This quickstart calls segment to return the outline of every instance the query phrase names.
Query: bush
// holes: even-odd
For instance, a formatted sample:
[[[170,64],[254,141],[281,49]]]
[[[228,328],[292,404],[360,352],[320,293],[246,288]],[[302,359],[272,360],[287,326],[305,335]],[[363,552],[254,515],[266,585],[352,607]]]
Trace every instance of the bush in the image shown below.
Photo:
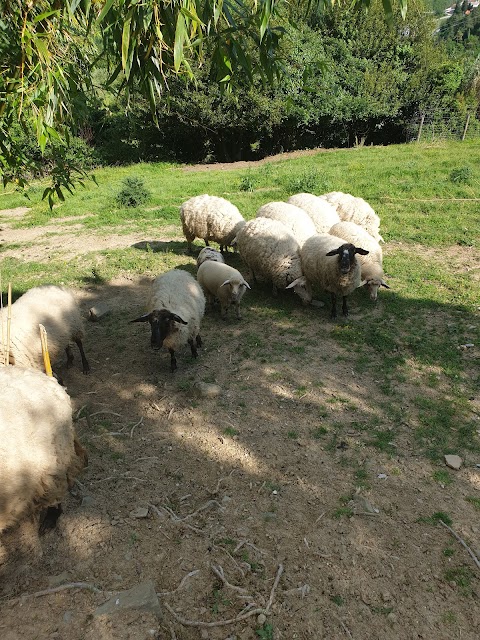
[[[147,202],[150,197],[150,193],[145,186],[143,179],[136,177],[126,177],[123,182],[123,187],[116,197],[116,200],[119,205],[125,207],[137,207]]]

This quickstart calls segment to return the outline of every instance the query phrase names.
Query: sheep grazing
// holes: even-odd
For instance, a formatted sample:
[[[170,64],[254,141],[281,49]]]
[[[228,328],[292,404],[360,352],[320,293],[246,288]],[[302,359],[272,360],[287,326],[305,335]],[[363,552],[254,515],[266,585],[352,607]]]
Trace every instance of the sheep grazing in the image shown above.
[[[11,306],[11,332],[9,356],[10,364],[44,371],[44,362],[42,352],[39,329],[39,324],[44,325],[48,336],[48,348],[52,364],[57,361],[63,349],[67,355],[67,367],[72,365],[74,358],[71,343],[76,343],[80,353],[84,375],[89,373],[90,367],[85,355],[82,341],[84,337],[83,323],[79,307],[72,292],[64,287],[53,285],[45,285],[30,289]],[[7,311],[5,307],[0,314],[0,320],[3,324],[4,335],[6,335]]]
[[[207,302],[213,304],[216,297],[219,300],[221,308],[221,315],[223,319],[226,319],[227,312],[230,306],[234,306],[237,319],[241,319],[240,306],[240,302],[247,288],[250,289],[249,285],[245,280],[240,272],[232,267],[218,262],[208,260],[199,267],[197,274],[197,279],[205,293],[207,298]]]
[[[173,269],[159,276],[153,281],[148,308],[149,312],[131,321],[132,322],[149,322],[151,327],[151,347],[158,351],[163,346],[169,349],[171,360],[171,372],[173,373],[177,368],[175,352],[185,344],[189,344],[193,357],[197,357],[197,347],[201,347],[200,326],[205,310],[205,297],[199,284],[190,274],[182,270]]]
[[[262,217],[258,217],[246,223],[237,236],[237,245],[241,256],[245,263],[250,269],[255,280],[258,273],[273,283],[273,295],[277,295],[277,289],[293,289],[305,305],[312,301],[311,291],[302,272],[300,258],[300,248],[298,243],[286,227],[280,222]]]
[[[369,291],[371,300],[376,301],[379,287],[390,288],[384,280],[384,274],[382,266],[383,258],[383,254],[382,249],[378,242],[372,237],[361,227],[352,222],[343,221],[336,224],[330,229],[329,233],[357,246],[360,246],[370,252],[366,255],[357,256],[361,266],[361,285],[365,285]]]
[[[330,192],[319,197],[324,199],[335,207],[340,218],[340,220],[354,222],[363,228],[375,239],[379,242],[384,241],[379,232],[380,226],[380,219],[373,209],[364,199],[348,194],[341,192]]]
[[[75,478],[86,464],[86,452],[76,439],[72,419],[72,409],[70,399],[65,390],[52,378],[39,371],[10,366],[0,366],[0,532],[27,518],[41,519],[42,515],[47,516],[42,520],[43,529],[52,524],[61,512],[60,504],[68,488],[72,486]]]
[[[216,250],[211,247],[207,246],[202,249],[198,255],[196,265],[197,263],[197,270],[203,262],[208,261],[213,261],[221,263],[226,263],[221,252]]]
[[[318,234],[310,238],[304,245],[301,251],[301,263],[304,275],[310,285],[318,285],[323,289],[330,292],[332,301],[331,317],[335,319],[337,315],[336,306],[337,295],[341,295],[343,299],[342,311],[344,316],[348,316],[347,296],[361,284],[361,272],[360,263],[355,259],[356,254],[367,255],[368,251],[349,243],[345,243],[343,239],[327,234]]]
[[[182,204],[180,210],[180,216],[184,234],[188,243],[188,252],[191,253],[193,240],[197,237],[203,239],[208,247],[210,239],[220,244],[220,250],[226,249],[230,245],[240,229],[246,222],[235,205],[223,198],[204,194],[191,198]]]
[[[336,208],[325,200],[312,194],[306,193],[301,193],[291,196],[288,200],[288,202],[304,210],[311,217],[316,229],[316,233],[327,233],[331,226],[340,221],[340,217],[336,211]]]
[[[297,241],[301,247],[308,238],[316,233],[316,228],[310,216],[302,209],[292,204],[281,202],[270,202],[260,207],[257,212],[256,217],[261,217],[275,220],[284,224]]]

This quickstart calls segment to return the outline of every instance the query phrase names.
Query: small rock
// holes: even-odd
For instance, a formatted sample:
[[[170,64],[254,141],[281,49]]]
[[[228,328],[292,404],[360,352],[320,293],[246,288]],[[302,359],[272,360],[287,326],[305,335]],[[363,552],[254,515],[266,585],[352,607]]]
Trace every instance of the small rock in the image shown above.
[[[140,507],[134,510],[133,510],[129,513],[130,517],[139,519],[146,518],[148,517],[149,509],[146,507]]]
[[[201,382],[197,382],[193,388],[194,395],[201,397],[208,398],[212,398],[216,397],[220,395],[222,391],[221,387],[219,385]]]
[[[461,468],[463,460],[458,456],[456,455],[445,455],[444,458],[445,462],[447,466],[453,469],[458,470]]]
[[[387,474],[383,473],[381,473],[377,475],[377,478],[380,479],[385,479],[387,478]]]
[[[90,506],[94,503],[94,499],[92,496],[86,495],[82,498],[81,507],[86,507]]]
[[[89,309],[89,320],[93,322],[98,321],[102,317],[110,313],[110,307],[105,303],[101,302],[94,306]]]
[[[72,611],[66,611],[63,616],[63,621],[67,624],[68,624],[72,621],[73,615]]]
[[[259,625],[263,625],[266,621],[266,619],[267,619],[265,614],[261,613],[262,614],[259,614],[257,618],[257,622]]]
[[[202,629],[200,635],[202,639],[203,640],[208,640],[209,636],[207,629]]]
[[[122,610],[132,609],[149,611],[158,617],[162,616],[159,601],[155,590],[155,586],[153,580],[148,580],[128,590],[117,593],[94,611],[95,616],[115,613]]]
[[[373,506],[367,499],[360,495],[356,495],[353,500],[354,504],[354,512],[357,514],[367,513],[374,514],[379,514],[379,509]]]
[[[387,619],[393,624],[397,622],[397,618],[395,614],[392,612],[391,612],[387,615]]]

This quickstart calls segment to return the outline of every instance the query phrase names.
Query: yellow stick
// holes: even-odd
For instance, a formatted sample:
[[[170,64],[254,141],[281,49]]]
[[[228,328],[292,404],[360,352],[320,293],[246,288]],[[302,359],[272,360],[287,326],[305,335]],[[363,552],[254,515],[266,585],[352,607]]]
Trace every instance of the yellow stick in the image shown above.
[[[2,364],[6,364],[5,353],[4,333],[3,312],[3,292],[2,285],[1,270],[0,273],[0,305],[1,327],[1,331],[0,352],[1,354],[0,359]]]
[[[45,371],[46,375],[53,378],[53,374],[48,350],[47,333],[43,324],[39,324],[40,330],[40,336],[42,348],[42,353],[44,361]]]
[[[9,363],[10,341],[11,318],[12,296],[12,291],[11,282],[9,282],[8,287],[8,293],[7,302],[8,306],[7,319],[7,336],[5,356],[5,364],[8,365]]]

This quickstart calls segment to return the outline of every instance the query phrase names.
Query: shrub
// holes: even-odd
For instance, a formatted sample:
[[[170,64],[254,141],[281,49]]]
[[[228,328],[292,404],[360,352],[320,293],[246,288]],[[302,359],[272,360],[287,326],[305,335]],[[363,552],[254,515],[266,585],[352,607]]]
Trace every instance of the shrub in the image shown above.
[[[136,177],[126,177],[123,182],[123,187],[116,197],[116,200],[119,205],[125,207],[137,207],[145,203],[150,198],[150,193],[145,186],[143,179]]]

